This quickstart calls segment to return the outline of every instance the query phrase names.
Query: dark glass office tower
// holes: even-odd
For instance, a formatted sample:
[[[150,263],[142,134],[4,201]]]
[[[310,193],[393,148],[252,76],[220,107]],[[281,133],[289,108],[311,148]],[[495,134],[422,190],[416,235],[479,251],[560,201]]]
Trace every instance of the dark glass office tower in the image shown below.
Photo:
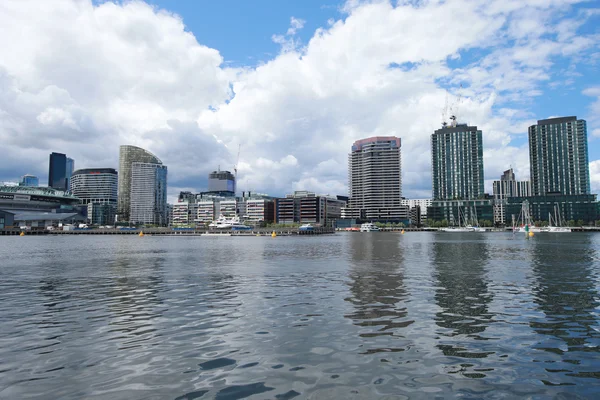
[[[49,162],[49,169],[48,186],[55,189],[65,191],[67,190],[67,158],[65,154],[52,152],[50,155]]]

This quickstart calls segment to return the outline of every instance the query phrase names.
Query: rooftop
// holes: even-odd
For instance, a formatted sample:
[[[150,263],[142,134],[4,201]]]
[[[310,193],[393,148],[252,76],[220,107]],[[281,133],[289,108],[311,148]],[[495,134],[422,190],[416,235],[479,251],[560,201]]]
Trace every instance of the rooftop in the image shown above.
[[[86,218],[77,213],[56,213],[34,212],[15,212],[14,221],[38,221],[42,220],[49,221],[61,221],[73,219],[82,220],[82,222]]]
[[[78,200],[77,197],[69,193],[48,187],[38,187],[18,186],[14,186],[2,185],[0,188],[0,193],[10,193],[28,195],[37,195],[53,197],[71,199]]]

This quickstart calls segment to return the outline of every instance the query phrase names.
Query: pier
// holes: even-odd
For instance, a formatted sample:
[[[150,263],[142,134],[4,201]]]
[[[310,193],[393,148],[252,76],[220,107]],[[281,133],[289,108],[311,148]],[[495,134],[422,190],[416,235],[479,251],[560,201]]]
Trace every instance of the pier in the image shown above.
[[[139,235],[142,231],[145,236],[199,236],[208,233],[212,236],[238,236],[242,237],[259,236],[271,236],[274,232],[276,236],[307,236],[329,234],[335,234],[335,228],[325,227],[316,227],[312,230],[307,231],[291,228],[258,228],[251,230],[236,231],[228,230],[191,229],[155,228],[99,229],[48,230],[40,228],[33,228],[30,230],[23,230],[15,228],[5,229],[0,230],[0,235],[19,235],[23,232],[25,236],[34,235]]]

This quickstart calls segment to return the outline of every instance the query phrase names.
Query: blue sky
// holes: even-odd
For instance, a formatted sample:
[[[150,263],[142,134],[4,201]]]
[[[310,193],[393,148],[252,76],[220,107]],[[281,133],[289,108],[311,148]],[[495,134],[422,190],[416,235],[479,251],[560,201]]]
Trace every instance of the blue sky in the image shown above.
[[[519,179],[529,178],[526,128],[537,120],[553,116],[576,115],[587,120],[592,188],[600,191],[600,9],[598,1],[481,0],[319,1],[174,1],[35,0],[0,4],[0,23],[6,32],[0,39],[0,137],[9,155],[0,161],[0,181],[12,181],[29,172],[46,181],[49,152],[63,152],[76,159],[76,167],[117,167],[118,144],[135,144],[155,152],[169,167],[169,187],[171,199],[181,190],[204,190],[208,172],[218,167],[232,169],[240,145],[239,188],[281,195],[296,190],[313,190],[321,193],[344,194],[347,189],[346,156],[354,140],[375,135],[395,135],[402,138],[404,195],[411,198],[431,196],[429,136],[439,125],[447,91],[450,104],[463,97],[456,109],[460,120],[480,127],[484,133],[486,187],[512,164]]]

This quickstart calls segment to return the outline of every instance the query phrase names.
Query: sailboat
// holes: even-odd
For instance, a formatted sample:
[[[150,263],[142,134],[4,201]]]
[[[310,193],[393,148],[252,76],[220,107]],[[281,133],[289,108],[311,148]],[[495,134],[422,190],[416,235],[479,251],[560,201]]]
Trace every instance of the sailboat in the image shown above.
[[[461,223],[461,213],[460,206],[457,206],[458,214],[458,226],[442,228],[441,227],[440,231],[445,232],[474,232],[475,230],[476,229],[471,226],[466,226],[468,225],[462,226]],[[463,215],[463,219],[464,221],[464,217]]]
[[[479,226],[479,222],[478,222],[476,206],[474,204],[472,211],[473,218],[472,218],[474,225],[473,227],[472,225],[473,231],[478,232],[486,232],[486,229],[482,227]]]
[[[568,233],[572,232],[571,228],[565,227],[562,226],[562,220],[560,212],[558,205],[554,204],[554,211],[555,215],[554,218],[554,222],[551,213],[549,213],[549,226],[547,227],[548,231],[548,232],[559,233]],[[554,224],[553,226],[553,222],[557,225],[555,226]]]

